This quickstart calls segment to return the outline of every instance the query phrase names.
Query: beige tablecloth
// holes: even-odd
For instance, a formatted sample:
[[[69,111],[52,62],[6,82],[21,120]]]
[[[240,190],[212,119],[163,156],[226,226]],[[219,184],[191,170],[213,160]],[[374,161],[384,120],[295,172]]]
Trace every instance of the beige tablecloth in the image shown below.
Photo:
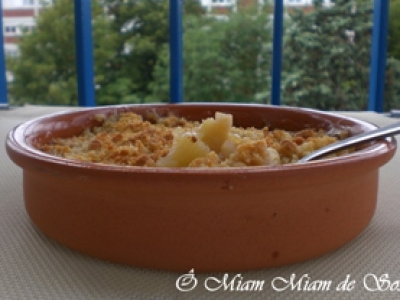
[[[140,269],[100,261],[77,253],[57,244],[46,237],[32,225],[24,209],[22,189],[22,171],[10,161],[2,144],[0,148],[0,299],[194,299],[320,299],[400,299],[400,153],[396,154],[395,158],[381,169],[380,186],[377,211],[369,227],[356,239],[338,251],[307,262],[279,268],[231,274],[195,274],[197,285],[193,290],[185,292],[177,290],[178,279],[182,274]],[[64,109],[55,107],[45,107],[28,106],[24,107],[0,111],[0,139],[3,144],[7,133],[17,124],[34,117]],[[373,113],[346,113],[349,115],[381,125],[392,123],[397,120]],[[235,289],[240,281],[257,283],[252,290],[239,292]],[[233,292],[230,286],[217,288],[225,275],[228,282],[235,282]],[[343,286],[342,282],[347,278],[346,291],[336,291]],[[292,275],[293,285],[285,283],[290,281]],[[308,289],[321,289],[318,291],[309,291]]]

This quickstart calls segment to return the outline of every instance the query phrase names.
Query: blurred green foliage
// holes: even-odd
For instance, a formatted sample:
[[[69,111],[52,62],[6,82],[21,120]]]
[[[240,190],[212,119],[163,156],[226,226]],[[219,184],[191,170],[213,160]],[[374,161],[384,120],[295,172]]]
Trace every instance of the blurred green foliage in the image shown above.
[[[230,19],[226,21],[221,21],[214,18],[203,18],[193,17],[187,18],[184,26],[185,30],[184,39],[184,93],[185,101],[234,102],[254,102],[257,94],[263,91],[270,85],[271,29],[267,14],[260,11],[249,9],[231,15]],[[152,100],[169,101],[169,57],[168,48],[166,45],[155,69],[154,78],[152,85]]]
[[[389,20],[388,47],[388,54],[394,58],[399,59],[400,59],[400,17],[399,19],[400,13],[400,0],[390,0]]]
[[[372,21],[372,2],[368,0],[336,0],[335,7],[325,8],[316,0],[314,11],[306,13],[296,10],[290,12],[290,18],[285,19],[284,56],[282,78],[282,94],[283,104],[329,110],[366,110],[368,95]],[[272,30],[269,8],[248,7],[230,15],[228,19],[221,21],[207,15],[197,0],[184,0],[184,89],[185,101],[206,101],[253,102],[270,103]],[[150,0],[92,0],[96,97],[98,105],[169,101],[168,5],[168,1]],[[55,0],[53,5],[44,9],[38,18],[37,29],[24,35],[20,44],[20,57],[7,59],[7,65],[15,79],[9,86],[12,104],[77,105],[73,2],[69,0]],[[399,21],[392,16],[390,25],[389,46],[385,94],[385,109],[400,107],[400,64],[398,60],[400,52],[396,38],[400,29]],[[391,14],[395,13],[399,6],[400,0],[391,0]]]
[[[94,65],[97,104],[101,105],[142,102],[150,94],[149,85],[153,80],[153,70],[160,52],[168,42],[168,1],[150,0],[92,0],[93,36]],[[77,93],[75,55],[73,1],[67,0],[55,0],[53,5],[45,8],[38,17],[36,29],[31,33],[26,33],[20,43],[20,57],[7,59],[7,67],[13,74],[15,79],[9,88],[13,104],[21,104],[25,103],[38,104],[77,105]],[[185,15],[203,15],[204,11],[196,0],[185,0],[184,9]]]
[[[291,16],[291,22],[287,27],[284,45],[284,69],[282,89],[284,103],[290,105],[312,107],[325,110],[366,110],[368,98],[371,50],[372,16],[372,1],[359,1],[356,6],[354,1],[342,0],[337,0],[334,6],[328,9],[322,6],[319,1],[315,1],[315,10],[307,14],[299,10],[294,11]],[[386,110],[400,105],[399,93],[400,89],[400,69],[399,62],[390,58],[387,63],[387,74],[385,92]]]

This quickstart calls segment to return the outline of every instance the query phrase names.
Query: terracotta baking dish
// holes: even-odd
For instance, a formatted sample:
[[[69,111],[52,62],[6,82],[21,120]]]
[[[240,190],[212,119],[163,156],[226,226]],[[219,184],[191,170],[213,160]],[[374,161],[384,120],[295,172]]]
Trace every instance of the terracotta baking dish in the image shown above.
[[[55,137],[66,137],[78,134],[87,126],[95,126],[94,114],[127,111],[142,113],[151,110],[163,116],[169,112],[194,120],[200,120],[214,115],[216,111],[234,114],[234,125],[259,127],[267,125],[288,130],[298,130],[308,127],[330,129],[349,129],[354,134],[374,129],[374,125],[361,121],[332,114],[304,109],[255,105],[191,104],[168,105],[167,104],[102,107],[49,115],[22,124],[9,133],[6,144],[8,153],[12,160],[23,169],[23,191],[27,211],[34,224],[49,237],[70,248],[97,258],[133,266],[183,272],[194,268],[197,272],[220,271],[235,271],[273,267],[311,259],[339,248],[357,236],[369,223],[374,214],[377,198],[379,168],[391,159],[396,149],[395,138],[372,143],[350,155],[300,164],[275,167],[222,168],[208,169],[129,167],[94,164],[68,160],[41,153],[32,147],[33,142],[46,142]]]

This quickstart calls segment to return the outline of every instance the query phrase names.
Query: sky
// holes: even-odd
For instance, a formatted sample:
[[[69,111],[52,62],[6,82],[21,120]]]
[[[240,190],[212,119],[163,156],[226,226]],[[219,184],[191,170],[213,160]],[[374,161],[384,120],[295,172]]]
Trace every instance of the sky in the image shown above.
[[[3,6],[4,8],[17,7],[22,7],[22,5],[24,2],[24,0],[2,0]],[[40,1],[41,0],[36,0],[36,3],[39,3]]]
[[[22,0],[3,0],[2,3],[3,1],[3,6],[4,8],[9,7],[21,6],[22,4]]]

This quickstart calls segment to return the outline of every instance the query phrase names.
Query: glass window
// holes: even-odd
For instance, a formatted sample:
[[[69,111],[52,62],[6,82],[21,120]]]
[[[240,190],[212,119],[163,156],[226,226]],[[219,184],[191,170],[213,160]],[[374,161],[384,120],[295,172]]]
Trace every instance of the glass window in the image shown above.
[[[35,4],[35,0],[23,0],[23,5],[26,6],[33,6]]]
[[[228,4],[231,4],[231,0],[212,0],[210,1],[214,4],[226,4],[224,5]]]
[[[5,26],[5,32],[8,33],[16,33],[16,26]]]
[[[16,57],[20,54],[19,53],[17,49],[6,49],[5,51],[5,55],[9,57]]]
[[[27,32],[31,32],[35,29],[35,25],[26,25],[25,27],[24,25],[24,30]]]

